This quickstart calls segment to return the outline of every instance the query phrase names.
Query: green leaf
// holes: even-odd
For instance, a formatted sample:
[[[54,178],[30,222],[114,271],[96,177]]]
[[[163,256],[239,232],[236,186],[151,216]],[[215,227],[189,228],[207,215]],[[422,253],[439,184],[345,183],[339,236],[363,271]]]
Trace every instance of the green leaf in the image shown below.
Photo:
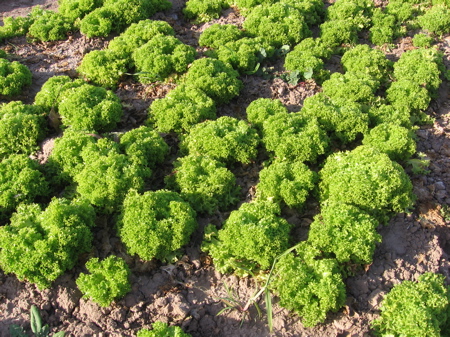
[[[306,70],[303,74],[303,77],[306,79],[311,79],[313,75],[313,70],[312,68],[308,68],[307,71]]]
[[[265,300],[266,304],[267,320],[268,324],[270,333],[272,333],[273,329],[273,317],[272,300],[271,296],[270,291],[267,287],[265,290]]]
[[[9,330],[11,337],[27,337],[27,334],[26,334],[24,329],[21,326],[13,324],[13,325],[10,326]]]
[[[41,331],[42,327],[42,321],[38,308],[34,305],[32,305],[30,311],[31,319],[30,317],[31,324],[31,328],[34,334],[37,334]]]
[[[63,337],[65,336],[65,332],[63,331],[59,331],[61,332],[58,332],[54,334],[53,333],[53,337]]]

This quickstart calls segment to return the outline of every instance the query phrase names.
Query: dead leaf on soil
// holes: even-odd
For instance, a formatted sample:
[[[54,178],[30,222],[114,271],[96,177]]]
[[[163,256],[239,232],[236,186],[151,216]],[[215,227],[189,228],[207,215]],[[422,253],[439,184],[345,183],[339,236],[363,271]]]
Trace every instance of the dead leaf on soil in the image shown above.
[[[441,214],[441,205],[436,205],[431,202],[426,203],[418,205],[419,217],[419,221],[422,227],[423,228],[434,229],[438,226],[445,226],[445,221]]]

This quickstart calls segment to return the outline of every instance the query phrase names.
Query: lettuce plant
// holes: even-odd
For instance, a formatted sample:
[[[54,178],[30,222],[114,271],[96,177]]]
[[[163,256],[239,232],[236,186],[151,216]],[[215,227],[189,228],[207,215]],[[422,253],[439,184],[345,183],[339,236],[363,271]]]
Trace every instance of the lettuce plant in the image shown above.
[[[329,58],[334,50],[330,47],[324,44],[321,38],[306,38],[297,45],[286,55],[285,64],[285,69],[291,71],[297,71],[304,79],[311,77],[315,79],[318,83],[322,83],[322,81],[328,79],[329,75],[329,71],[324,69],[324,60]]]
[[[434,41],[433,37],[423,33],[418,33],[420,34],[415,34],[412,40],[412,42],[415,47],[422,48],[427,48],[431,47],[431,46]]]
[[[316,118],[308,118],[298,113],[277,113],[267,119],[263,124],[262,140],[267,150],[274,153],[274,156],[281,160],[293,160],[315,162],[318,156],[325,154],[328,149],[329,143],[329,139],[326,133],[320,126]]]
[[[120,136],[120,146],[131,161],[151,168],[155,168],[157,164],[162,163],[169,151],[169,147],[167,144],[157,131],[145,126],[140,127],[126,132]]]
[[[398,37],[400,35],[398,26],[396,18],[394,15],[383,12],[381,8],[375,8],[373,13],[372,22],[372,26],[370,29],[370,38],[371,42],[379,46],[384,45],[382,44],[392,43],[394,38]]]
[[[154,100],[149,109],[149,117],[147,123],[151,124],[153,123],[160,132],[169,132],[174,131],[178,133],[188,132],[194,125],[209,119],[216,119],[216,109],[215,102],[202,91],[192,86],[180,85],[168,93],[164,98]]]
[[[413,205],[414,199],[411,180],[400,165],[390,159],[388,155],[372,147],[363,145],[358,147],[351,151],[336,153],[328,157],[323,168],[319,173],[321,179],[320,186],[321,193],[320,198],[321,202],[339,202],[354,205],[371,215],[376,216],[378,220],[383,222],[387,221],[392,213],[404,212]]]
[[[102,6],[105,0],[58,0],[58,12],[65,17],[71,22],[75,22],[76,20],[80,20],[86,15],[93,11],[95,9]]]
[[[305,38],[310,36],[311,32],[307,26],[305,18],[298,9],[280,1],[279,3],[263,5],[255,7],[248,15],[243,24],[243,28],[250,34],[254,36],[259,36],[263,38],[275,48],[279,48],[284,45],[288,45],[292,46],[298,43]]]
[[[275,278],[272,284],[274,292],[278,294],[280,298],[280,305],[296,313],[301,316],[303,325],[307,327],[312,327],[325,321],[327,313],[330,311],[336,312],[344,305],[346,298],[346,291],[345,287],[337,260],[330,258],[318,258],[320,254],[319,250],[315,249],[306,242],[296,245],[295,254],[293,252],[283,255],[277,262],[275,268]]]
[[[348,204],[338,202],[324,203],[319,215],[315,217],[313,222],[310,226],[310,230],[308,236],[308,243],[312,246],[319,250],[327,257],[334,257],[340,263],[371,264],[375,248],[377,243],[381,242],[381,237],[376,230],[379,224],[377,220],[355,206]]]
[[[316,118],[325,131],[333,138],[337,138],[341,142],[345,144],[354,141],[359,136],[367,132],[369,121],[368,114],[364,113],[360,104],[341,100],[332,100],[323,93],[318,93],[305,99],[300,113],[305,117]]]
[[[113,24],[117,19],[114,12],[111,8],[105,7],[101,7],[96,9],[88,14],[81,20],[80,25],[80,32],[85,35],[89,38],[96,37],[105,37],[109,35],[112,31],[114,27]]]
[[[366,28],[370,25],[372,13],[374,6],[373,1],[369,0],[337,0],[335,3],[327,8],[327,17],[328,21],[346,20],[351,21],[353,25],[359,29]]]
[[[214,23],[203,31],[199,38],[199,45],[217,49],[221,46],[225,45],[226,43],[236,41],[244,37],[245,33],[240,29],[236,26],[231,24],[223,24]]]
[[[74,180],[77,185],[76,191],[93,205],[97,206],[102,212],[111,213],[122,203],[127,193],[131,189],[142,190],[144,186],[144,180],[151,176],[151,170],[140,163],[135,163],[127,156],[120,152],[119,145],[105,138],[99,140],[94,144],[89,144],[82,150],[81,155],[84,164],[82,170],[74,176]]]
[[[254,127],[261,131],[264,121],[269,117],[276,114],[283,113],[288,113],[287,108],[282,104],[280,100],[276,99],[262,98],[258,98],[250,103],[246,109],[247,119]]]
[[[75,130],[96,131],[108,131],[114,129],[122,116],[122,106],[119,98],[113,92],[100,87],[96,87],[85,83],[84,85],[66,90],[58,107],[59,113],[62,119],[62,124],[66,127],[70,127]]]
[[[230,0],[230,5],[233,5],[239,8],[240,13],[244,15],[245,16],[255,7],[266,4],[267,5],[273,4],[277,2],[279,2],[279,0]]]
[[[202,58],[194,61],[186,74],[183,83],[201,90],[218,104],[227,103],[233,98],[238,95],[240,90],[242,87],[242,82],[238,79],[239,73],[233,69],[230,65],[226,64],[222,61],[209,58]]]
[[[371,48],[367,45],[361,44],[345,52],[341,59],[341,62],[345,71],[350,72],[360,77],[368,76],[371,80],[376,81],[378,85],[384,84],[388,79],[388,75],[390,71],[390,63],[386,58],[383,52]]]
[[[425,87],[433,97],[436,93],[438,88],[442,81],[441,81],[440,77],[442,65],[442,54],[437,50],[433,48],[429,49],[420,48],[418,49],[407,51],[401,55],[400,59],[394,64],[394,71],[393,75],[398,81],[403,80],[408,80],[416,83],[421,86]]]
[[[227,0],[188,0],[184,9],[183,8],[183,13],[185,17],[191,20],[194,20],[199,23],[207,22],[215,19],[219,18],[220,14],[222,10],[228,7]]]
[[[329,59],[333,53],[333,48],[326,44],[324,42],[321,38],[314,38],[310,37],[303,40],[298,44],[294,48],[292,52],[310,52],[315,56],[324,60]]]
[[[403,79],[391,83],[390,87],[386,91],[386,99],[395,109],[399,110],[403,110],[407,111],[411,115],[417,115],[418,112],[423,111],[427,109],[431,100],[429,92],[425,87],[416,82],[412,80],[407,79]]]
[[[238,70],[241,74],[253,74],[258,70],[262,61],[273,56],[275,51],[276,50],[263,39],[259,37],[254,38],[244,38],[234,41],[229,42],[219,47],[216,53],[218,59],[231,65],[234,69]]]
[[[172,254],[183,246],[188,243],[191,235],[197,227],[196,217],[196,213],[188,203],[182,199],[178,193],[165,190],[151,191],[145,192],[142,196],[132,189],[126,197],[124,201],[122,210],[117,224],[119,236],[126,247],[129,255],[137,254],[141,259],[148,260],[155,258],[161,260],[168,258]]]
[[[191,335],[187,333],[184,333],[182,329],[180,327],[176,326],[170,326],[166,323],[164,323],[160,321],[157,321],[152,324],[152,330],[144,329],[139,330],[137,333],[137,337],[163,337],[167,336],[180,337],[191,337]]]
[[[123,31],[127,27],[134,23],[147,19],[160,11],[168,10],[172,7],[172,3],[167,0],[105,0],[104,7],[109,8],[114,12],[117,19],[115,25],[119,31]]]
[[[255,129],[251,128],[246,122],[232,117],[224,116],[212,121],[206,121],[191,128],[190,133],[184,137],[180,145],[181,151],[194,155],[201,155],[229,163],[238,162],[247,163],[256,158],[257,152],[257,146],[259,145],[260,139]]]
[[[61,76],[54,76],[49,78],[43,85],[38,93],[36,94],[34,104],[42,107],[46,112],[50,112],[52,109],[56,112],[60,103],[64,96],[64,92],[72,88],[77,88],[87,83],[80,79],[73,80],[68,76],[63,75]]]
[[[143,45],[158,35],[163,35],[174,36],[175,34],[173,28],[165,21],[152,20],[146,19],[148,20],[142,20],[136,23],[131,24],[123,33],[111,40],[107,49],[120,55],[125,59],[130,59],[127,61],[132,63],[131,56],[135,50]]]
[[[370,127],[374,127],[378,125],[383,123],[387,123],[399,125],[409,129],[412,127],[411,115],[409,109],[404,109],[400,103],[397,108],[390,104],[382,103],[378,105],[371,106],[368,112],[369,119],[370,123]]]
[[[55,168],[58,173],[59,177],[62,181],[72,181],[73,177],[79,173],[84,168],[84,161],[81,155],[82,150],[90,144],[95,144],[96,140],[93,135],[78,131],[68,129],[64,131],[63,136],[56,139],[50,156],[48,161],[48,165]]]
[[[31,24],[32,23],[29,17],[3,17],[3,26],[0,26],[0,42],[6,39],[18,36],[26,35]]]
[[[266,200],[271,200],[278,203],[283,201],[287,206],[300,209],[302,208],[311,190],[314,188],[317,181],[317,174],[309,169],[302,161],[284,161],[276,160],[267,167],[260,171],[259,182],[256,188],[257,192],[257,197]]]
[[[26,105],[19,101],[13,101],[6,104],[0,105],[0,159],[12,154],[19,153],[29,155],[38,149],[38,142],[44,138],[45,134],[45,118],[42,109],[38,106]]]
[[[212,214],[219,209],[225,209],[239,200],[240,187],[236,183],[236,179],[232,172],[227,169],[224,164],[216,160],[203,156],[192,156],[183,157],[174,163],[174,170],[172,174],[167,176],[165,180],[169,188],[174,189],[180,193],[181,197],[190,203],[196,212]]]
[[[418,0],[420,1],[410,1],[396,0],[392,0],[386,5],[385,9],[387,14],[394,15],[398,24],[402,24],[412,19],[420,10],[420,4],[425,2]],[[415,5],[419,4],[419,6]]]
[[[337,73],[333,73],[328,80],[324,81],[322,85],[323,93],[332,99],[343,101],[348,100],[346,101],[368,104],[376,100],[375,93],[379,86],[378,82],[369,75],[360,73],[346,72],[345,74]]]
[[[428,9],[423,16],[418,17],[418,21],[421,27],[427,31],[441,36],[450,32],[450,8],[445,5],[435,5]]]
[[[5,273],[14,273],[21,280],[26,280],[36,284],[40,289],[49,287],[53,281],[67,270],[73,268],[77,262],[79,255],[90,251],[92,239],[91,229],[94,225],[95,214],[94,210],[86,201],[59,199],[54,198],[43,212],[38,204],[20,205],[11,218],[10,224],[0,227],[0,265]]]
[[[83,297],[92,299],[96,303],[103,307],[107,307],[111,305],[112,302],[121,298],[127,294],[131,289],[129,278],[131,273],[125,261],[121,258],[114,256],[110,256],[100,262],[98,258],[92,258],[85,264],[89,274],[83,273],[80,274],[76,281],[77,286],[83,294]]]
[[[242,204],[239,209],[231,212],[229,217],[224,223],[222,228],[217,232],[212,225],[208,227],[205,232],[205,237],[202,248],[210,254],[213,259],[215,269],[223,273],[234,272],[239,275],[245,274],[249,271],[266,270],[270,268],[275,258],[281,253],[288,248],[289,236],[291,225],[284,219],[279,216],[280,210],[278,205],[270,201],[254,201],[256,202]]]
[[[324,69],[324,64],[323,60],[315,56],[312,52],[298,51],[297,52],[295,48],[293,51],[288,53],[285,60],[285,69],[289,71],[295,71],[300,74],[302,79],[314,78],[316,82],[321,83],[329,77],[329,71]]]
[[[0,95],[11,96],[20,94],[25,86],[31,85],[32,74],[28,67],[16,61],[11,62],[3,58],[0,58]]]
[[[116,87],[120,80],[127,71],[128,60],[121,54],[107,49],[103,50],[94,50],[85,55],[80,65],[77,70],[80,74],[90,82],[100,86],[112,88]]]
[[[381,317],[372,322],[372,324],[377,336],[443,336],[446,331],[446,325],[449,318],[449,296],[448,289],[445,285],[445,276],[428,272],[421,275],[416,282],[408,281],[404,281],[400,284],[394,286],[381,303]]]
[[[73,28],[72,23],[65,17],[60,13],[48,10],[44,10],[41,15],[35,17],[33,22],[28,30],[28,35],[33,39],[41,41],[47,41],[62,40],[66,39],[68,32]]]
[[[43,196],[47,196],[49,192],[49,186],[43,175],[37,162],[22,154],[11,155],[0,162],[0,189],[2,192],[0,196],[0,214],[7,214],[15,210],[20,203],[28,202],[29,203],[34,201],[36,197]]]
[[[96,9],[89,13],[81,20],[80,29],[82,33],[89,37],[100,36],[106,36],[113,31],[122,32],[125,28],[134,23],[147,19],[158,11],[165,10],[171,8],[171,3],[166,0],[105,0],[103,6]]]
[[[297,9],[304,17],[308,25],[314,25],[323,22],[325,15],[325,8],[324,4],[322,0],[308,0],[304,1],[292,0],[281,0],[280,2],[288,4]]]
[[[157,81],[163,81],[173,73],[182,73],[186,72],[188,65],[194,61],[196,53],[194,48],[184,44],[175,37],[167,35],[157,35],[136,50],[132,55],[134,63],[138,72],[137,77],[141,83],[149,83]]]
[[[321,32],[320,37],[324,44],[329,46],[335,48],[344,44],[356,44],[358,40],[358,34],[359,28],[350,20],[338,19],[340,20],[329,20],[320,25],[320,30]]]
[[[381,123],[369,131],[364,137],[362,144],[371,146],[388,155],[391,160],[398,161],[404,161],[409,159],[416,151],[416,143],[414,138],[414,134],[411,130],[397,124],[385,123]]]

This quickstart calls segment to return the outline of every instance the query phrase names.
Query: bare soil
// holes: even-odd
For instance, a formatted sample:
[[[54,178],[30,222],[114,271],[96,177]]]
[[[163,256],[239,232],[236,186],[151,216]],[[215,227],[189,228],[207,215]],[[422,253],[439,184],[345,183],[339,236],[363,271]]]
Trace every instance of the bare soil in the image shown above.
[[[444,212],[450,204],[450,125],[450,95],[448,80],[440,87],[439,98],[433,101],[428,111],[436,119],[434,125],[424,126],[417,130],[418,151],[424,153],[431,161],[426,175],[411,175],[415,192],[418,198],[415,209],[409,214],[398,214],[388,225],[378,228],[384,240],[376,249],[373,263],[360,270],[346,280],[348,296],[346,306],[338,312],[329,314],[327,321],[311,329],[303,328],[301,318],[274,304],[274,332],[270,335],[264,316],[259,318],[253,306],[247,314],[236,310],[217,315],[225,304],[218,298],[226,296],[226,286],[232,289],[236,298],[244,304],[258,288],[252,279],[220,274],[214,270],[211,260],[200,251],[202,230],[207,223],[220,224],[229,213],[219,213],[210,217],[199,218],[200,229],[194,235],[182,258],[175,264],[163,264],[153,261],[142,261],[128,255],[112,229],[113,221],[106,217],[99,217],[95,231],[94,252],[82,257],[79,264],[59,278],[50,289],[42,290],[31,284],[18,281],[14,275],[5,275],[0,268],[0,336],[9,336],[9,325],[18,324],[30,331],[29,312],[32,303],[40,309],[44,322],[49,324],[53,332],[64,330],[67,336],[134,336],[139,329],[148,328],[157,320],[180,326],[194,336],[334,336],[372,336],[369,323],[379,315],[379,306],[383,297],[394,285],[406,280],[416,280],[419,275],[427,271],[443,273],[450,284],[450,212]],[[50,77],[58,75],[76,76],[76,69],[86,52],[106,47],[108,39],[88,39],[75,32],[64,41],[41,43],[28,43],[25,37],[11,39],[0,46],[33,71],[33,84],[15,99],[31,104],[43,83]],[[132,291],[121,300],[107,308],[102,308],[91,301],[84,299],[75,284],[76,277],[84,270],[84,263],[92,256],[103,258],[113,253],[125,258],[132,270]],[[313,82],[304,82],[292,86],[279,79],[265,79],[255,76],[242,77],[245,86],[239,97],[219,109],[219,115],[245,116],[245,109],[250,102],[259,97],[279,98],[291,111],[299,111],[305,98],[318,92],[320,88]],[[163,97],[174,86],[169,84],[140,85],[129,78],[116,91],[124,103],[124,117],[118,128],[123,130],[138,126],[145,120],[148,107],[155,98]],[[209,25],[193,25],[184,20],[181,10],[186,0],[173,0],[173,10],[155,15],[153,19],[166,20],[175,28],[178,38],[202,51],[197,42],[199,34]],[[0,16],[25,16],[35,4],[57,11],[57,0],[1,0],[0,5]],[[251,164],[233,169],[242,188],[243,201],[251,200],[261,167],[261,160]],[[317,211],[317,206],[313,199],[306,211],[302,213],[286,210],[283,215],[296,226],[300,237],[307,229]],[[388,57],[395,59],[404,51],[411,48],[411,38],[405,38],[398,42],[396,49],[390,51]],[[216,22],[242,24],[242,18],[231,8]],[[445,55],[445,66],[450,69],[450,36],[444,36],[438,45]],[[51,150],[54,133],[43,143],[41,152],[36,155],[43,163]],[[155,177],[162,178],[168,169],[162,167]],[[339,58],[334,58],[329,67],[339,67]],[[265,307],[262,298],[259,306]],[[176,157],[176,147],[171,153]],[[281,69],[281,63],[273,66]],[[155,181],[156,186],[162,182]]]

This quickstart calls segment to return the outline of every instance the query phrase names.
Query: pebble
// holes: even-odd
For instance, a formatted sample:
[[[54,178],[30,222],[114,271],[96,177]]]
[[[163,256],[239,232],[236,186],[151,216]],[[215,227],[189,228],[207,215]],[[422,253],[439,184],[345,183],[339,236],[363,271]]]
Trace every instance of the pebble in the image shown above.
[[[436,192],[436,198],[440,201],[441,201],[447,197],[447,194],[445,190],[440,190]]]
[[[426,140],[427,139],[428,139],[429,134],[427,130],[417,130],[417,132],[416,132],[419,137]]]
[[[434,184],[436,189],[439,190],[444,190],[446,189],[445,184],[441,181],[439,181]]]
[[[368,300],[370,305],[371,305],[372,309],[378,309],[383,299],[386,292],[378,288],[379,289],[375,289],[370,295]]]

